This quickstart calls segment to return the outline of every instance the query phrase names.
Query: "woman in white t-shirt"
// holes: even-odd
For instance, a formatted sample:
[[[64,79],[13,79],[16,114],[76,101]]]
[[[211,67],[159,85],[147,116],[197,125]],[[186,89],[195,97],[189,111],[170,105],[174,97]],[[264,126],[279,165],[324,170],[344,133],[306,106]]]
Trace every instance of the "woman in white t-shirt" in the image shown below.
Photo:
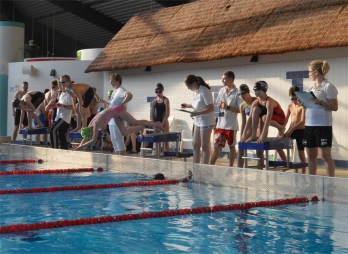
[[[111,95],[109,103],[109,107],[114,106],[123,106],[126,110],[127,102],[128,102],[132,99],[133,95],[129,92],[121,85],[122,83],[122,78],[119,74],[115,73],[110,75],[110,83],[111,85],[114,89]],[[115,154],[120,155],[126,155],[126,147],[124,143],[124,138],[117,127],[115,123],[114,119],[111,119],[109,123],[109,129],[112,143],[114,148]]]
[[[210,90],[210,86],[206,84],[203,78],[191,74],[186,77],[185,81],[184,81],[188,89],[194,92],[193,100],[191,104],[183,103],[181,105],[182,108],[192,108],[195,110],[190,114],[194,119],[193,146],[193,163],[200,163],[200,149],[202,149],[202,164],[209,164],[210,158],[211,147],[210,140],[211,133],[215,126],[214,103],[212,94]]]
[[[313,104],[312,106],[307,108],[305,114],[305,128],[303,140],[303,144],[306,148],[306,152],[308,157],[308,164],[309,174],[315,175],[317,170],[318,147],[322,158],[326,166],[327,175],[333,177],[335,173],[335,166],[331,155],[332,139],[332,111],[338,111],[338,102],[337,98],[338,92],[335,86],[333,85],[325,78],[325,74],[329,72],[330,68],[329,64],[325,61],[316,60],[311,62],[309,65],[309,77],[316,83],[306,90],[309,92],[313,92],[316,98],[310,99]]]
[[[54,119],[54,123],[50,131],[51,144],[52,148],[58,148],[58,139],[60,144],[60,148],[63,149],[68,150],[68,146],[66,138],[66,134],[69,128],[70,122],[71,120],[73,107],[72,102],[72,96],[67,92],[65,87],[59,81],[59,88],[61,92],[58,98],[58,103],[56,103],[56,99],[52,99],[46,107],[47,112],[51,107],[58,107],[56,118]]]

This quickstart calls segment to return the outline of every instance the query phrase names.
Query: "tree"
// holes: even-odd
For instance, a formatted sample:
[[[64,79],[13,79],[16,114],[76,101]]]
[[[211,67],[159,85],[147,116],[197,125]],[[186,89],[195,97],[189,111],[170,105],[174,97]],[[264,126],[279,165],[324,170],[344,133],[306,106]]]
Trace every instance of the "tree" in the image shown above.
[[[40,56],[40,46],[36,45],[34,41],[35,40],[29,40],[29,41],[24,47],[24,58],[31,58]]]

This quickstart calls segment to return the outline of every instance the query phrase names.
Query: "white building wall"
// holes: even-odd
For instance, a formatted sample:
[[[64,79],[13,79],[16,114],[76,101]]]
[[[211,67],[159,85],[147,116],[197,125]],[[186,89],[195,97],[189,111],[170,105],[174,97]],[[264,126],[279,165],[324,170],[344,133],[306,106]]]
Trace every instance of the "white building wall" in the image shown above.
[[[81,61],[76,61],[70,60],[68,61],[51,61],[29,62],[18,62],[9,64],[8,97],[7,131],[7,135],[12,137],[14,126],[14,118],[12,114],[12,100],[16,91],[21,88],[22,81],[27,81],[29,85],[28,91],[37,90],[43,92],[46,88],[50,89],[50,84],[51,80],[56,79],[65,74],[69,75],[74,82],[86,83],[97,88],[97,92],[104,95],[103,86],[103,76],[101,72],[91,73],[83,73],[85,71],[92,61],[91,60]],[[22,68],[23,64],[29,64],[34,66],[36,70],[34,74],[22,74]],[[53,78],[50,74],[52,69],[56,70]],[[16,138],[21,138],[20,135]]]
[[[348,136],[347,132],[348,100],[347,80],[348,64],[348,47],[331,49],[322,49],[266,56],[259,56],[258,63],[250,63],[250,57],[235,58],[209,62],[153,66],[151,72],[144,72],[145,68],[113,71],[120,74],[123,79],[122,85],[133,94],[133,100],[128,103],[128,110],[135,118],[144,119],[150,119],[150,98],[157,96],[154,92],[157,83],[162,83],[165,89],[163,94],[170,99],[171,107],[171,115],[175,116],[173,131],[178,123],[192,129],[192,121],[188,114],[172,110],[179,107],[182,102],[190,103],[192,99],[192,93],[186,87],[183,81],[187,75],[194,74],[202,77],[211,86],[221,86],[221,77],[223,72],[230,70],[236,74],[235,84],[238,86],[243,83],[247,84],[252,89],[254,83],[259,80],[265,80],[269,85],[268,95],[278,101],[285,111],[289,102],[288,91],[292,84],[292,80],[287,78],[287,73],[308,70],[308,66],[311,61],[316,59],[327,60],[332,68],[326,78],[337,87],[339,93],[338,97],[339,107],[338,111],[333,113],[333,159],[347,162],[348,154]],[[10,89],[25,80],[29,82],[29,90],[43,90],[49,87],[49,83],[52,78],[49,74],[51,69],[56,69],[56,77],[68,73],[75,82],[83,82],[96,87],[99,95],[106,99],[108,90],[110,90],[109,76],[112,72],[83,73],[92,61],[64,61],[56,62],[33,63],[38,72],[34,75],[23,75],[21,71],[22,63],[11,63],[9,73],[9,99],[15,94]],[[9,110],[8,119],[8,135],[12,135],[13,127],[13,119],[12,114]],[[308,78],[303,78],[303,86],[306,90],[313,82]],[[277,130],[270,126],[269,137],[276,136]]]
[[[286,78],[287,72],[303,71],[308,70],[308,66],[311,61],[319,59],[323,60],[327,60],[332,68],[327,76],[328,80],[334,84],[338,90],[339,94],[338,96],[339,108],[337,112],[333,112],[333,156],[335,160],[342,160],[347,161],[348,155],[347,149],[348,145],[347,123],[348,109],[347,103],[348,95],[347,86],[348,48],[338,48],[334,49],[320,49],[308,51],[266,56],[259,56],[258,63],[250,63],[250,57],[227,59],[216,61],[197,63],[164,65],[152,67],[151,72],[144,72],[145,68],[139,69],[123,70],[115,71],[123,77],[122,85],[133,94],[133,100],[128,103],[128,111],[136,118],[150,119],[150,104],[147,100],[148,97],[155,97],[154,89],[157,83],[161,83],[165,86],[164,95],[169,98],[171,107],[171,114],[177,119],[183,120],[187,122],[187,126],[192,129],[192,120],[187,113],[172,110],[180,108],[180,104],[184,102],[190,103],[192,100],[192,93],[188,90],[183,82],[186,76],[190,74],[194,74],[200,76],[211,86],[221,86],[221,81],[222,73],[229,70],[234,71],[236,78],[234,83],[238,86],[244,83],[252,89],[254,83],[259,80],[264,80],[269,84],[268,95],[277,100],[285,111],[290,101],[288,95],[288,91],[292,84],[292,80]],[[313,83],[308,77],[303,79],[303,85],[305,91]],[[275,128],[269,127],[269,137],[274,137],[278,134]],[[109,76],[112,72],[104,72],[104,84],[107,84]],[[104,87],[104,91],[111,89],[109,84]],[[222,151],[228,151],[227,147]],[[240,117],[238,122],[241,123]],[[186,146],[185,148],[193,148]]]

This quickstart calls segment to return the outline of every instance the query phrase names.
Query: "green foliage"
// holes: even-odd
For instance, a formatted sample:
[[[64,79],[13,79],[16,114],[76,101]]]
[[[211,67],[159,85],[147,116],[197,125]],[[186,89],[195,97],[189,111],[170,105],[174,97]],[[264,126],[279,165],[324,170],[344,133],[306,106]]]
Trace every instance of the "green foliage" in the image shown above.
[[[29,40],[29,41],[24,47],[24,58],[28,58],[39,57],[40,55],[40,46],[39,46],[35,44],[34,40]]]

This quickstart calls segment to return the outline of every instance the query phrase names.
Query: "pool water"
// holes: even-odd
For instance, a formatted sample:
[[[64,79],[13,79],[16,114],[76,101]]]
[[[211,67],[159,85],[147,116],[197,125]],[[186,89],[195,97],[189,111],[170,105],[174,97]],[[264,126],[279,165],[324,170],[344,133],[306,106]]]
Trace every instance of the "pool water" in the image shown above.
[[[0,253],[180,253],[184,252],[197,253],[348,253],[347,239],[348,233],[347,221],[348,217],[346,204],[327,202],[322,202],[272,207],[252,208],[246,212],[230,211],[119,222],[39,230],[0,235]],[[166,210],[239,203],[284,198],[284,196],[267,193],[254,193],[248,190],[197,184],[190,182],[171,185],[148,186],[42,193],[0,195],[0,225],[23,224],[45,221],[68,220],[82,218]],[[102,171],[104,172],[48,175],[26,175],[0,176],[0,189],[30,188],[128,182],[151,180],[150,176]],[[17,169],[33,169],[38,164],[23,164]],[[14,165],[0,165],[0,171],[9,170]]]

